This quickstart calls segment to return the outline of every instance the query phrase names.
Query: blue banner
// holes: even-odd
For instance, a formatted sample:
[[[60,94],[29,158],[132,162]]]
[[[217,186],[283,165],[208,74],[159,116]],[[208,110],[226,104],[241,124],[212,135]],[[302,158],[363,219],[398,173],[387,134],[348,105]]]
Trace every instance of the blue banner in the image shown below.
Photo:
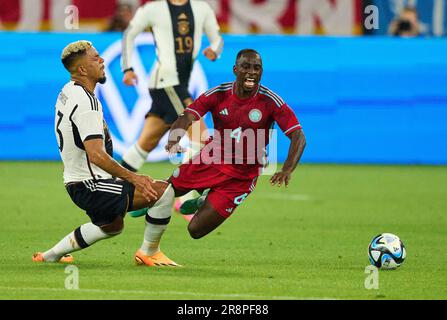
[[[237,52],[244,48],[254,48],[261,53],[264,65],[263,84],[281,96],[295,111],[302,124],[308,143],[302,162],[430,164],[447,164],[447,63],[447,40],[441,38],[431,39],[402,39],[375,37],[356,37],[350,38],[282,36],[225,36],[225,47],[222,57],[216,62],[210,62],[202,57],[198,58],[190,88],[196,96],[208,88],[234,79],[232,68]],[[82,39],[90,40],[107,62],[108,84],[99,87],[96,93],[103,103],[106,119],[112,132],[117,156],[136,139],[143,123],[145,112],[151,107],[144,81],[137,89],[123,86],[119,63],[121,34],[100,34],[0,33],[0,68],[3,72],[0,82],[0,160],[58,160],[59,156],[54,129],[54,107],[59,91],[70,78],[60,61],[61,50],[70,42]],[[137,39],[138,72],[144,76],[149,73],[154,57],[154,49],[150,35],[143,35]],[[278,161],[285,161],[288,149],[288,138],[278,132]],[[160,145],[151,156],[151,160],[167,159]],[[212,123],[208,116],[207,121],[211,127]]]

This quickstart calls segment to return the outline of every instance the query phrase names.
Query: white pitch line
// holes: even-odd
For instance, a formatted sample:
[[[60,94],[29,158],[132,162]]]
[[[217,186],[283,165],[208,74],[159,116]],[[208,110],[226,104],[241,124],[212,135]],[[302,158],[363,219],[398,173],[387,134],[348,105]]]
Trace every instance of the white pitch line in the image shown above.
[[[336,300],[335,298],[321,297],[317,298],[309,297],[285,296],[265,296],[247,293],[248,294],[226,294],[206,293],[190,292],[168,291],[156,291],[134,290],[115,290],[93,289],[74,289],[56,288],[34,287],[0,287],[0,290],[13,291],[37,291],[76,292],[106,293],[129,294],[142,294],[147,296],[154,295],[180,295],[201,296],[219,298],[233,298],[237,299],[246,298],[262,299],[283,300]]]

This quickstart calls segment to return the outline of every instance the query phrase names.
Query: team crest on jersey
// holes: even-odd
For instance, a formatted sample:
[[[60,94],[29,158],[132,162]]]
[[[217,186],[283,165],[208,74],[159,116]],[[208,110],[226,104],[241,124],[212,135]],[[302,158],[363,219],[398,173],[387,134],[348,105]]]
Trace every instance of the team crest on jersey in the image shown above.
[[[178,31],[181,35],[185,35],[189,33],[190,28],[189,27],[189,22],[187,19],[189,18],[186,16],[187,15],[183,13],[178,16]]]
[[[249,119],[253,122],[257,123],[258,122],[262,119],[262,112],[260,110],[256,109],[252,109],[249,113]]]

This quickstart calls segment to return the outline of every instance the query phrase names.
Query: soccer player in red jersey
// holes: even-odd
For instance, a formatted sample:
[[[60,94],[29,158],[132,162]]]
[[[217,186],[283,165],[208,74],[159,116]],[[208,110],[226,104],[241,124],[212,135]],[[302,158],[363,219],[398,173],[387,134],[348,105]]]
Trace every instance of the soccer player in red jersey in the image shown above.
[[[214,135],[197,156],[188,163],[180,165],[169,179],[178,197],[192,190],[202,191],[206,189],[210,189],[204,202],[189,223],[188,230],[192,238],[198,239],[208,234],[224,222],[255,188],[257,178],[260,174],[263,166],[263,156],[268,142],[270,130],[275,121],[290,140],[290,144],[287,158],[281,170],[273,175],[270,180],[272,185],[287,186],[304,150],[306,142],[300,123],[292,110],[277,94],[260,84],[263,70],[261,55],[253,49],[245,49],[238,52],[233,71],[237,79],[233,82],[222,84],[204,93],[192,104],[183,113],[172,125],[166,150],[171,153],[182,152],[179,141],[193,122],[198,120],[210,111],[214,122]]]

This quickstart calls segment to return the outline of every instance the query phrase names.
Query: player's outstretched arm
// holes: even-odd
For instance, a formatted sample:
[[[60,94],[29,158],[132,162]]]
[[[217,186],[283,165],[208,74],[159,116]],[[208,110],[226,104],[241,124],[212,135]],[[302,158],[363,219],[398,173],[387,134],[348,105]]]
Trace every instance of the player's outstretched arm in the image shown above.
[[[214,12],[209,5],[205,5],[207,13],[204,23],[204,30],[211,45],[203,51],[204,56],[211,61],[215,61],[221,54],[223,50],[224,42],[223,38],[220,34],[220,28],[216,16]]]
[[[159,199],[156,191],[153,187],[154,180],[148,176],[139,175],[132,172],[123,167],[105,152],[102,139],[92,139],[84,141],[84,145],[89,161],[110,174],[115,177],[118,177],[132,183],[139,192],[141,192],[148,202]]]
[[[276,184],[280,187],[284,183],[287,188],[291,177],[292,172],[294,171],[300,160],[306,145],[306,140],[304,134],[302,130],[298,130],[293,132],[288,136],[291,141],[289,148],[288,156],[281,170],[273,175],[270,180],[272,186]]]
[[[134,50],[134,42],[136,37],[141,33],[149,26],[153,25],[153,17],[154,17],[152,4],[146,4],[139,8],[130,22],[128,26],[123,34],[122,43],[122,50],[121,63],[123,74],[123,83],[128,86],[132,86],[137,83],[138,79],[132,68],[132,58]]]
[[[180,153],[184,151],[178,144],[181,139],[189,128],[193,122],[197,120],[195,116],[191,113],[185,112],[177,118],[177,119],[172,125],[169,133],[168,142],[165,148],[167,152],[172,153]]]

